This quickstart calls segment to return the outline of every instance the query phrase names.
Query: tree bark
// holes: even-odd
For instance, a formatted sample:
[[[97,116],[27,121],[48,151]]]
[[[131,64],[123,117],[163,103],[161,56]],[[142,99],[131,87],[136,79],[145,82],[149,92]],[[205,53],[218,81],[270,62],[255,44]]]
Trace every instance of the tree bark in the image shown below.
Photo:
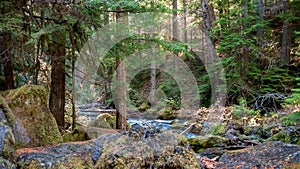
[[[187,42],[187,25],[186,10],[186,0],[184,0],[182,1],[183,5],[183,40],[186,44]]]
[[[248,45],[243,44],[242,47],[242,55],[241,66],[242,64],[240,72],[241,77],[245,77],[248,71],[249,56],[249,52]],[[247,23],[248,17],[248,0],[244,0],[243,5],[244,10],[243,13],[243,19],[244,17],[243,24],[243,28],[241,29],[245,29],[244,30],[248,28],[248,21]],[[243,38],[247,39],[248,38],[248,34],[245,34],[244,36],[243,34]]]
[[[287,18],[289,7],[289,0],[283,0],[284,12],[283,29],[282,41],[281,52],[281,57],[283,64],[284,64],[288,65],[290,61],[290,57],[291,39],[291,32],[288,21],[286,20],[289,18]]]
[[[151,81],[151,87],[149,97],[149,101],[152,107],[156,106],[155,105],[155,97],[156,81],[156,64],[155,59],[153,59],[151,65],[151,78],[150,83]],[[152,51],[152,57],[155,57],[155,48],[153,44],[151,49]]]
[[[54,39],[56,40],[55,42],[51,42],[49,46],[50,50],[51,60],[51,68],[52,66],[51,74],[51,80],[49,104],[50,110],[56,120],[57,123],[60,128],[64,128],[65,122],[64,116],[65,108],[65,58],[64,60],[65,52],[65,48],[64,44],[65,40],[65,37],[62,32],[53,32]]]
[[[127,128],[126,124],[127,124],[126,116],[127,112],[127,108],[126,99],[127,95],[126,86],[126,66],[125,62],[122,62],[122,59],[119,55],[116,62],[117,67],[118,65],[117,74],[117,79],[118,83],[117,90],[117,105],[116,103],[117,108],[116,127],[117,129],[126,130]],[[121,21],[121,17],[126,15],[126,13],[117,12],[116,15],[116,20],[117,22]],[[120,10],[122,9],[117,9]]]
[[[2,60],[4,69],[5,85],[5,89],[7,90],[15,88],[14,87],[14,80],[13,67],[12,63],[13,57],[11,52],[11,48],[10,44],[11,40],[11,34],[7,32],[1,34],[3,40],[1,45],[2,47],[0,53],[3,55],[1,56]]]
[[[212,25],[210,18],[209,9],[209,7],[208,0],[202,0],[202,4],[203,18],[204,25],[205,31],[206,34],[211,31]]]
[[[258,26],[260,27],[257,27],[257,44],[258,46],[262,46],[264,37],[263,27],[262,26]],[[262,23],[264,19],[263,16],[263,4],[262,0],[258,0],[257,5],[258,16],[259,18],[258,22],[261,23]]]
[[[178,11],[177,13],[178,7],[177,0],[173,0],[172,3],[173,11],[172,26],[173,30],[172,28],[172,33],[173,39],[174,41],[178,41],[179,40],[178,29]],[[174,68],[177,73],[178,62],[177,57],[177,52],[174,52],[173,60],[174,64]]]

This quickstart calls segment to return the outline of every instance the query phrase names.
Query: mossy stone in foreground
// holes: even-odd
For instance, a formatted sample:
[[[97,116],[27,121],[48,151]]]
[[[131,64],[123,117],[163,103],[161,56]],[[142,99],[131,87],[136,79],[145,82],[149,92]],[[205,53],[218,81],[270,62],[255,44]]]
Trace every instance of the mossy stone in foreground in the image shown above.
[[[6,96],[5,95],[5,100],[9,108],[13,114],[13,119],[9,120],[14,122],[10,124],[13,129],[14,136],[19,147],[27,147],[42,146],[54,143],[62,142],[62,138],[59,131],[55,120],[50,111],[48,107],[48,93],[43,86],[35,85],[26,85],[14,90],[10,90]]]
[[[193,151],[186,148],[184,144],[185,139],[175,134],[164,132],[157,132],[152,130],[146,129],[139,129],[134,132],[130,131],[126,133],[123,133],[111,135],[105,135],[98,138],[95,143],[93,155],[93,159],[97,164],[93,167],[102,169],[111,168],[121,169],[126,168],[200,168],[198,161]]]
[[[204,149],[202,148],[207,148],[216,147],[220,146],[220,145],[228,143],[228,139],[225,138],[220,136],[211,135],[207,135],[205,136],[200,136],[193,138],[188,139],[189,144],[192,146],[195,151],[198,151]]]

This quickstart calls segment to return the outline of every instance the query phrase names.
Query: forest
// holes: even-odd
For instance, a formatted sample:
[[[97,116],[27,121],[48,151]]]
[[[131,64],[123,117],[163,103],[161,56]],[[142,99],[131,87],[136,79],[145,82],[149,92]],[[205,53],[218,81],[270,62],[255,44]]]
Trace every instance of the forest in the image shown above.
[[[222,168],[242,166],[242,168],[252,167],[296,168],[300,166],[300,0],[294,0],[144,0],[0,0],[0,118],[0,166],[7,168],[148,168]],[[63,153],[71,146],[71,142],[75,142],[74,155],[69,156]],[[62,150],[52,144],[65,143]],[[240,158],[236,159],[229,153],[239,153]],[[256,153],[262,151],[262,147],[269,147],[262,154]],[[36,148],[51,145],[47,150]],[[266,158],[275,156],[276,162]],[[282,155],[276,155],[281,152],[278,147],[284,150]],[[76,141],[85,141],[82,145]],[[121,136],[116,133],[126,132]],[[187,143],[191,148],[184,148]]]

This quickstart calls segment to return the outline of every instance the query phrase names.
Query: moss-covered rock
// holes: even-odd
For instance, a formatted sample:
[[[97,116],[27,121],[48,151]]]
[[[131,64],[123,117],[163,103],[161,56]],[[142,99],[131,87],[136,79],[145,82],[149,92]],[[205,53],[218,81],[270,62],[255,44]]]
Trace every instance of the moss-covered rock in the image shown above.
[[[116,128],[116,116],[111,115],[107,113],[103,113],[99,115],[98,115],[95,120],[92,121],[89,126],[91,127],[106,128]]]
[[[72,132],[64,134],[62,137],[63,138],[63,142],[70,142],[83,141],[88,140],[90,139],[88,135],[85,130],[81,127],[77,128],[75,128]]]
[[[149,104],[147,103],[143,103],[139,106],[138,110],[143,112],[144,111],[145,111],[150,108]]]
[[[184,144],[185,140],[180,136],[176,136],[175,134],[162,132],[155,130],[146,129],[134,127],[129,131],[130,132],[111,135],[105,135],[98,138],[95,143],[93,155],[92,157],[95,162],[95,168],[164,168],[200,168],[196,157],[193,151],[186,148]]]
[[[0,158],[0,168],[3,169],[16,169],[16,166],[11,162],[6,159],[5,159],[1,157]]]
[[[228,143],[228,139],[224,138],[225,137],[211,135],[207,135],[205,136],[199,136],[194,138],[190,138],[188,139],[188,143],[192,146],[195,151],[198,152],[198,151],[203,149],[204,148],[208,148],[222,146],[220,145],[226,144]]]
[[[27,147],[42,146],[54,143],[62,142],[62,138],[59,132],[57,124],[48,107],[48,94],[46,90],[43,86],[33,85],[26,85],[14,90],[10,90],[4,98],[7,105],[7,109],[9,109],[9,114],[8,112],[5,114],[8,120],[9,126],[11,127],[18,147]]]
[[[15,150],[15,142],[13,134],[11,130],[7,125],[0,123],[0,156],[1,156],[7,159],[12,160],[13,158],[13,153]]]
[[[103,114],[98,115],[95,120],[94,120],[90,123],[88,127],[91,128],[103,128],[112,129],[116,129],[116,116],[106,113],[101,113]],[[131,128],[130,127],[130,125],[127,121],[127,129]]]
[[[161,109],[158,113],[158,117],[157,117],[158,119],[167,120],[174,119],[178,116],[178,112],[177,112],[173,110],[171,109],[173,108],[168,107],[167,108]]]
[[[5,100],[4,102],[3,97],[0,96],[0,103],[2,103],[0,108],[0,156],[1,156],[7,159],[12,160],[13,158],[13,153],[15,149],[15,140],[14,136],[12,132],[12,128],[10,128],[8,121],[7,117],[6,119],[6,114],[12,113],[7,109],[7,105],[4,104]]]
[[[93,147],[94,143],[91,141],[86,141],[84,142],[75,142],[69,143],[57,144],[50,146],[45,147],[27,148],[20,149],[16,150],[15,154],[15,158],[16,164],[18,168],[27,169],[42,169],[46,168],[53,169],[74,169],[72,168],[81,169],[85,169],[92,168],[93,162],[91,158],[91,155],[93,151]]]
[[[300,134],[296,131],[294,127],[284,127],[286,128],[282,128],[279,132],[275,133],[270,137],[267,139],[270,141],[279,141],[288,143],[297,144],[300,139]]]
[[[115,134],[121,132],[121,130],[113,129],[109,128],[105,128],[91,127],[82,126],[82,127],[87,134],[89,138],[94,139],[95,139],[102,135],[107,134]]]

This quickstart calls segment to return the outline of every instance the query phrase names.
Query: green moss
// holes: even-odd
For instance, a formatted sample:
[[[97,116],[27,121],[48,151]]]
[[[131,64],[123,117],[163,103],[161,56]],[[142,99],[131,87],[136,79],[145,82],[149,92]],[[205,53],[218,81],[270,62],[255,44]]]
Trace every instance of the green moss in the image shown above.
[[[107,113],[102,113],[104,114],[100,114],[95,120],[91,122],[90,126],[92,127],[105,128],[116,128],[116,116],[113,116]]]
[[[53,169],[74,169],[72,168],[81,169],[91,169],[93,168],[93,164],[92,160],[85,160],[78,157],[74,158],[67,158],[67,161],[64,163],[58,163],[54,166],[50,168]]]
[[[84,141],[89,139],[85,131],[81,128],[75,128],[73,132],[65,134],[62,136],[63,140],[63,142],[69,142]]]
[[[204,148],[217,147],[221,144],[225,144],[229,141],[226,138],[218,136],[210,135],[206,136],[201,136],[194,138],[192,138],[188,139],[188,143],[192,146],[195,151],[197,151]]]
[[[89,126],[91,127],[104,128],[109,128],[116,129],[116,116],[111,115],[107,113],[103,113],[99,115],[95,120],[91,122]],[[130,125],[127,121],[127,126],[129,130],[130,126]]]
[[[161,110],[159,113],[158,119],[168,120],[173,119],[175,119],[177,117],[178,113],[176,113],[176,112],[171,109],[173,108],[168,107],[166,108]]]
[[[42,169],[42,168],[36,160],[32,160],[30,161],[22,162],[18,162],[18,167],[25,169]]]
[[[213,128],[212,134],[215,135],[220,135],[224,134],[226,125],[224,125],[217,123],[219,124],[216,124]]]
[[[145,111],[151,107],[146,103],[142,103],[139,107],[138,110],[141,111]]]
[[[1,96],[0,97],[0,109],[1,107],[3,111],[7,120],[9,126],[13,126],[13,125],[15,119],[15,115],[11,112],[11,110],[8,105],[4,98]]]
[[[1,163],[3,167],[11,169],[9,168],[15,168],[15,165],[11,162],[6,159],[5,159],[1,157],[0,158],[0,165]]]
[[[291,136],[287,133],[283,132],[285,131],[281,131],[271,136],[268,140],[275,141],[280,141],[288,143],[292,142],[291,141]]]
[[[14,160],[14,158],[13,154],[15,150],[16,146],[14,137],[12,132],[10,128],[5,135],[4,140],[4,145],[3,150],[1,154],[1,156],[6,158],[10,160]]]

